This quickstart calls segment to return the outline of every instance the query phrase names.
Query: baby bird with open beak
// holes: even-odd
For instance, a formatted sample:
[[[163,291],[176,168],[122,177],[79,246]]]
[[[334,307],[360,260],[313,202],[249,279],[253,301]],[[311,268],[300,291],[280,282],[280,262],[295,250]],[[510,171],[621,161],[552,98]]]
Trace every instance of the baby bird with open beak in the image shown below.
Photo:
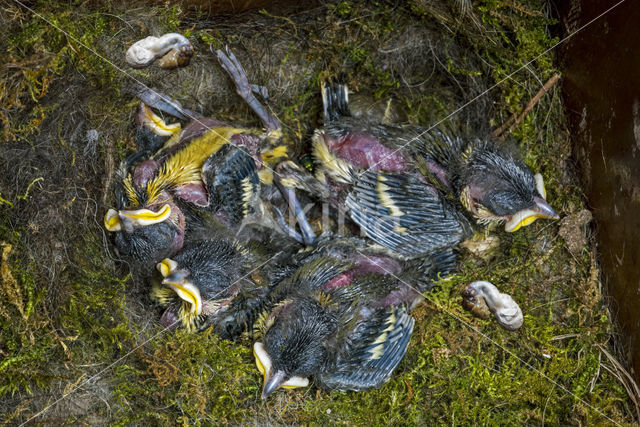
[[[143,103],[138,118],[141,129],[138,134],[142,142],[141,151],[129,157],[120,168],[115,189],[116,208],[107,210],[104,221],[107,230],[115,233],[115,244],[121,255],[149,266],[176,253],[189,238],[190,230],[199,230],[211,215],[217,222],[228,227],[236,227],[250,218],[261,221],[264,210],[260,199],[261,183],[273,180],[271,167],[287,156],[286,146],[276,144],[281,136],[280,122],[259,103],[253,94],[244,70],[232,53],[217,51],[217,56],[221,65],[234,81],[238,92],[262,120],[266,130],[231,125],[184,110],[176,103],[148,89],[143,90],[138,94],[146,101],[170,114],[192,119],[183,130],[179,124],[169,125]]]
[[[546,193],[542,175],[533,173],[512,151],[492,140],[476,138],[463,138],[444,128],[427,131],[413,146],[412,151],[419,169],[435,185],[444,192],[453,196],[478,223],[504,222],[505,231],[513,232],[532,223],[539,218],[559,219],[558,215],[546,200]]]
[[[172,258],[166,258],[156,265],[162,279],[152,285],[151,299],[165,308],[161,318],[161,323],[164,327],[172,329],[182,327],[191,333],[213,326],[213,330],[223,338],[234,339],[251,326],[265,299],[269,289],[270,280],[266,272],[256,267],[260,263],[250,252],[239,244],[227,239],[208,239],[189,245]]]

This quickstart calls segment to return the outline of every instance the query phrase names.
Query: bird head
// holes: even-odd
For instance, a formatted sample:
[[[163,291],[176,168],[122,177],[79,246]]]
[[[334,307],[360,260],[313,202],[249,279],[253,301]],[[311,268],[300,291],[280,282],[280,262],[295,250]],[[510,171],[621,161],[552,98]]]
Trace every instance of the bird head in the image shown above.
[[[190,275],[188,271],[184,269],[179,269],[177,262],[169,258],[165,258],[155,266],[163,277],[162,283],[162,288],[152,291],[152,298],[164,305],[168,305],[168,309],[174,317],[177,315],[177,319],[187,331],[193,331],[197,329],[199,323],[199,319],[203,311],[203,302],[200,291],[196,285],[190,279]],[[171,317],[168,313],[164,313],[162,318]],[[176,303],[180,303],[176,313]]]
[[[120,255],[137,261],[145,265],[151,265],[168,256],[183,245],[184,230],[182,214],[177,208],[173,208],[167,203],[157,209],[120,210],[109,209],[105,215],[104,224],[107,230],[115,233],[115,244]]]
[[[264,344],[260,342],[256,342],[253,349],[257,367],[264,378],[264,382],[262,396],[263,400],[279,388],[295,388],[308,386],[309,382],[308,377],[294,376],[290,375],[283,369],[274,369],[271,359],[265,348]]]
[[[169,124],[165,123],[163,119],[155,114],[146,104],[141,103],[137,116],[137,125],[135,131],[135,139],[139,154],[144,152],[147,156],[153,153],[158,153],[165,144],[171,145],[169,139],[171,138],[175,141],[179,138],[181,127],[180,123]]]
[[[323,341],[331,332],[334,328],[330,319],[319,304],[312,303],[308,301],[298,300],[279,307],[273,323],[265,333],[263,341],[254,343],[254,353],[258,368],[264,377],[262,397],[264,399],[280,388],[289,388],[304,387],[308,385],[309,381],[308,377],[319,371],[325,360],[327,351]]]
[[[496,146],[487,145],[479,147],[470,147],[464,155],[467,159],[467,164],[461,182],[460,198],[462,203],[480,222],[505,221],[505,230],[512,233],[522,227],[530,224],[539,218],[559,219],[558,215],[547,202],[543,179],[539,173],[535,175],[524,163],[503,150],[498,150]]]

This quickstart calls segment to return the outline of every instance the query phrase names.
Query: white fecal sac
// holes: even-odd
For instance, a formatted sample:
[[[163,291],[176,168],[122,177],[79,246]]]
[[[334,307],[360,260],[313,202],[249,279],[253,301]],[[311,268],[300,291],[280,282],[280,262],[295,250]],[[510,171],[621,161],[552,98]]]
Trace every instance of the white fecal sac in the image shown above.
[[[180,34],[176,33],[169,33],[159,37],[149,36],[133,44],[126,52],[126,62],[133,67],[139,68],[148,66],[154,61],[173,50],[179,51],[184,50],[193,51],[191,44],[187,38]]]
[[[493,313],[500,326],[510,331],[514,331],[521,327],[523,323],[523,314],[520,308],[510,295],[500,292],[496,286],[487,281],[475,281],[468,286],[463,293],[464,300],[463,303],[466,309],[477,315],[481,315],[483,305],[487,307],[491,313]]]

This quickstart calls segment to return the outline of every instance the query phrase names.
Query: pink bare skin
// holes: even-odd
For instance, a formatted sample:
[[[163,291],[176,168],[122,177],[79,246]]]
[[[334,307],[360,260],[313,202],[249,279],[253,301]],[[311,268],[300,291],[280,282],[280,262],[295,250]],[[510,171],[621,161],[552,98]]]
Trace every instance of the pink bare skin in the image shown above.
[[[191,184],[185,185],[175,188],[174,192],[177,197],[201,207],[206,207],[209,203],[209,199],[207,191],[203,183],[195,183]]]
[[[145,160],[136,166],[133,175],[133,183],[139,190],[146,186],[147,182],[154,177],[159,165],[156,161],[152,160]]]
[[[402,172],[410,168],[403,156],[399,152],[380,144],[376,137],[371,134],[364,132],[354,132],[336,140],[326,140],[329,149],[338,157],[344,159],[358,168],[363,169],[381,170],[392,172]]]
[[[356,266],[338,275],[323,285],[322,288],[325,291],[330,291],[350,284],[356,276],[372,273],[383,274],[398,274],[401,270],[401,266],[398,261],[387,257],[365,256],[360,256],[356,261]]]

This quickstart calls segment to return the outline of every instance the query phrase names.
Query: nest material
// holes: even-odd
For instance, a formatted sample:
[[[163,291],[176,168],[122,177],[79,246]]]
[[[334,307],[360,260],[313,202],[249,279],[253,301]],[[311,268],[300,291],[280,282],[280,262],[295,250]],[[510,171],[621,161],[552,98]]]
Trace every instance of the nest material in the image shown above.
[[[0,358],[0,414],[8,421],[79,422],[257,422],[413,422],[466,420],[472,422],[634,422],[637,394],[618,364],[610,363],[612,326],[602,299],[591,242],[568,251],[556,224],[539,222],[515,235],[500,234],[501,244],[490,262],[467,255],[459,274],[428,295],[428,305],[416,311],[416,328],[408,354],[388,385],[379,390],[360,394],[326,394],[313,389],[276,395],[266,405],[259,401],[260,380],[247,345],[222,342],[212,335],[158,334],[157,313],[147,297],[148,287],[122,260],[116,260],[101,222],[105,211],[114,203],[111,191],[116,165],[135,149],[132,129],[137,102],[132,93],[140,82],[180,101],[186,108],[233,123],[260,124],[236,94],[208,48],[230,45],[247,71],[251,82],[267,87],[270,106],[282,120],[288,140],[297,153],[305,153],[320,110],[319,81],[341,75],[353,90],[400,102],[413,124],[431,125],[447,117],[485,134],[519,112],[554,71],[549,53],[516,74],[509,75],[553,43],[545,33],[548,18],[542,13],[544,2],[496,2],[494,9],[480,3],[415,0],[406,4],[355,2],[328,3],[279,17],[274,11],[217,17],[174,6],[139,7],[128,11],[123,4],[70,6],[42,3],[35,14],[11,2],[0,10],[3,52],[0,79],[0,119],[3,123],[0,156],[0,239],[3,243],[2,279],[6,289],[0,297]],[[512,132],[529,166],[545,175],[550,203],[565,215],[580,212],[585,202],[567,163],[570,152],[558,91],[552,89]],[[510,336],[493,324],[470,318],[460,307],[460,289],[475,279],[491,280],[517,299],[526,315],[524,331]],[[197,52],[188,67],[167,71],[153,66],[138,71],[125,66],[125,49],[141,37],[181,31],[191,38]]]

